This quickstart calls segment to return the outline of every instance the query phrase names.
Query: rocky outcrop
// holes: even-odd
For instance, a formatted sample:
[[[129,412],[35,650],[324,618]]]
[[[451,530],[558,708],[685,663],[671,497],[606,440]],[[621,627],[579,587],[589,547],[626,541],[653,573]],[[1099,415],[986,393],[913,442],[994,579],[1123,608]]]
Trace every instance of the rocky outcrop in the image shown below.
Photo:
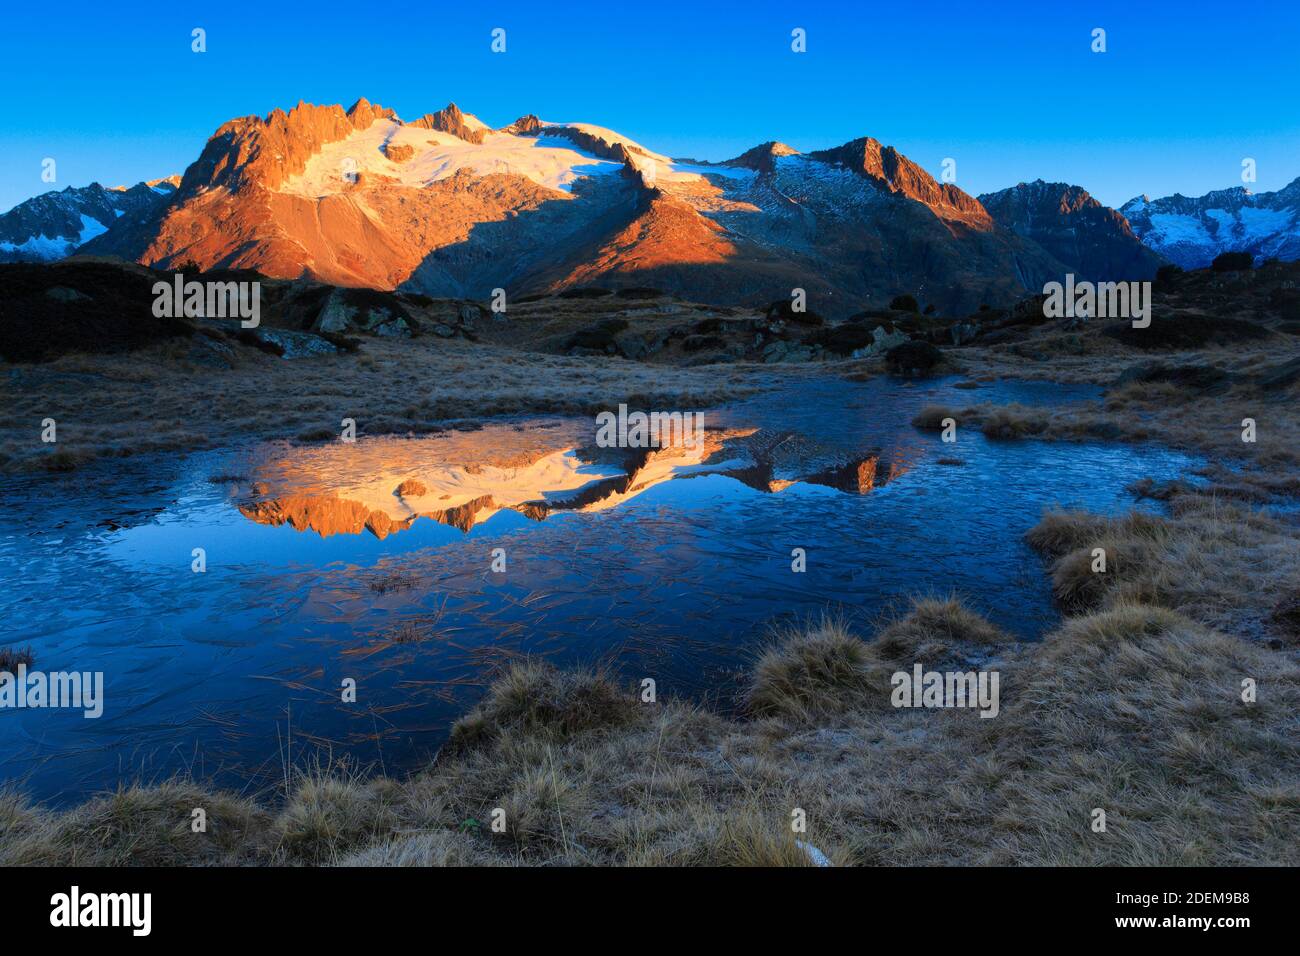
[[[738,156],[722,164],[727,166],[752,169],[759,172],[770,173],[775,170],[776,162],[779,157],[785,156],[798,155],[798,151],[782,143],[771,141],[752,148]]]
[[[991,218],[980,202],[952,184],[941,184],[916,164],[892,147],[886,146],[869,137],[863,137],[832,149],[808,153],[810,159],[846,168],[867,179],[882,189],[921,202],[942,218],[957,220],[977,228],[988,229],[992,227]]]
[[[542,124],[539,118],[533,114],[526,114],[507,126],[502,128],[498,132],[514,135],[536,135],[542,128]]]
[[[411,158],[414,153],[413,146],[402,144],[387,143],[384,147],[384,152],[387,158],[396,163],[400,163],[405,162]]]
[[[250,501],[237,505],[242,515],[258,523],[275,526],[287,524],[299,531],[312,530],[323,537],[339,534],[357,534],[367,530],[381,540],[393,532],[408,527],[414,518],[403,521],[395,520],[382,510],[373,510],[358,502],[327,495],[310,495],[293,494],[271,499]]]
[[[633,165],[633,152],[644,155],[640,150],[631,149],[623,142],[619,140],[612,141],[600,136],[575,127],[554,125],[541,127],[540,132],[547,136],[568,140],[581,149],[596,156],[614,161],[626,165]]]
[[[392,296],[367,290],[347,289],[334,289],[329,294],[312,326],[312,331],[340,335],[363,333],[383,337],[407,338],[412,335],[413,320],[405,308]]]
[[[396,118],[392,110],[371,104],[362,97],[345,112],[339,105],[319,106],[302,102],[287,112],[277,108],[265,118],[250,116],[230,121],[219,128],[207,144],[196,162],[187,169],[182,179],[178,198],[182,201],[195,195],[199,190],[223,187],[233,193],[250,186],[274,191],[292,176],[302,172],[309,158],[325,144],[343,139],[354,131],[368,128],[378,118]]]
[[[480,125],[471,124],[464,113],[453,102],[442,110],[424,115],[410,124],[416,127],[445,132],[471,143],[479,144],[483,142],[486,129]]]

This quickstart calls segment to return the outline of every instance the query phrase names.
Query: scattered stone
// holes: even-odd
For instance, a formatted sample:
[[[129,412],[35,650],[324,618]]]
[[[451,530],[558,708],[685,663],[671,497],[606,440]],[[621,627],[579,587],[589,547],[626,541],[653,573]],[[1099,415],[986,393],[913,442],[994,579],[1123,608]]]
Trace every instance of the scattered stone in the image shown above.
[[[394,295],[369,290],[336,288],[331,291],[312,326],[312,331],[335,334],[363,333],[384,337],[410,337],[412,319]]]
[[[767,307],[766,316],[769,321],[779,321],[808,326],[820,326],[826,323],[822,315],[812,311],[795,311],[792,300],[778,300]]]
[[[475,326],[482,316],[482,309],[476,303],[465,302],[460,305],[457,315],[457,317],[461,325],[472,330]],[[504,313],[492,313],[497,316],[504,320]]]
[[[262,342],[278,349],[278,354],[285,359],[296,359],[314,356],[335,354],[339,351],[337,347],[320,336],[310,333],[259,326],[257,329],[247,330]]]

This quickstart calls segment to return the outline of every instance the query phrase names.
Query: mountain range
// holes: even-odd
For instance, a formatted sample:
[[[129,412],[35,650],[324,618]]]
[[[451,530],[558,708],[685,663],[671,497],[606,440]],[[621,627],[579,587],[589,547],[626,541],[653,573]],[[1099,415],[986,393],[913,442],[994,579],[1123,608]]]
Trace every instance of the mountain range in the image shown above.
[[[1243,186],[1214,191],[1196,199],[1177,194],[1154,201],[1143,195],[1124,204],[1119,210],[1145,244],[1172,262],[1187,269],[1206,267],[1220,253],[1232,251],[1250,252],[1258,262],[1271,257],[1289,261],[1300,258],[1300,181],[1299,177],[1280,191],[1255,194]]]
[[[1116,212],[1074,185],[1038,181],[975,197],[936,179],[894,148],[867,137],[808,154],[771,141],[720,164],[670,158],[609,129],[585,123],[550,123],[528,114],[497,130],[453,105],[406,123],[392,111],[362,99],[350,107],[306,105],[226,122],[182,176],[117,191],[94,186],[37,196],[0,217],[0,257],[43,260],[75,253],[116,256],[156,267],[247,268],[278,278],[311,277],[334,284],[484,299],[501,287],[509,296],[553,292],[577,286],[656,287],[703,302],[755,304],[790,298],[793,288],[806,289],[810,309],[841,317],[907,292],[947,314],[1010,302],[1067,273],[1092,280],[1149,279],[1166,258],[1181,264],[1251,239],[1262,255],[1300,256],[1296,214],[1300,180],[1278,193],[1225,199],[1134,201]],[[1205,242],[1191,227],[1172,229],[1173,216],[1201,222]]]
[[[174,192],[180,181],[179,175],[134,185],[105,188],[97,182],[85,187],[68,187],[61,191],[51,191],[37,196],[0,215],[0,262],[49,261],[63,258],[75,252],[88,241],[103,234],[116,225],[119,218],[129,213],[140,213],[153,209]]]

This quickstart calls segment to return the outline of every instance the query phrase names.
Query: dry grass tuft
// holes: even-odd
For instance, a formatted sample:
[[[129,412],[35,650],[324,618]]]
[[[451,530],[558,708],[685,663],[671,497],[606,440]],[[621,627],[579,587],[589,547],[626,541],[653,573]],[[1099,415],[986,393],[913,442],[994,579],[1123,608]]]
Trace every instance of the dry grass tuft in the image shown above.
[[[927,405],[920,410],[912,420],[912,425],[918,429],[939,430],[943,428],[943,423],[946,418],[955,421],[959,421],[958,413],[946,406],[932,405]]]
[[[1116,603],[1147,603],[1178,610],[1210,626],[1245,635],[1263,636],[1268,623],[1255,606],[1258,593],[1280,594],[1300,563],[1300,541],[1292,528],[1265,511],[1199,494],[1174,497],[1169,518],[1136,511],[1115,519],[1070,512],[1050,512],[1025,536],[1030,545],[1052,559],[1053,590],[1069,611],[1090,608],[1106,609]],[[1092,572],[1093,548],[1106,549],[1106,573]]]
[[[1019,439],[1043,434],[1048,428],[1048,415],[1044,410],[1016,404],[991,407],[982,419],[981,430],[986,437],[994,439]]]
[[[759,716],[779,716],[807,720],[838,713],[863,704],[880,692],[882,686],[874,667],[874,657],[861,639],[850,633],[842,621],[826,617],[818,623],[804,629],[787,631],[778,635],[778,642],[761,656],[754,668],[746,697],[748,711]]]
[[[998,646],[1013,643],[1011,637],[952,597],[915,599],[910,610],[905,616],[889,625],[878,635],[875,645],[878,652],[885,660],[898,663],[939,665],[946,663],[959,663],[972,656],[982,656]]]
[[[300,773],[290,798],[277,816],[271,829],[277,848],[291,859],[317,865],[334,863],[345,853],[389,836],[400,821],[393,808],[400,789],[396,783],[382,779],[368,785],[345,766],[336,766],[327,771],[317,768]]]
[[[1083,547],[1065,554],[1056,561],[1052,571],[1053,595],[1061,605],[1073,612],[1099,606],[1112,585],[1117,581],[1130,562],[1143,560],[1131,551],[1123,551],[1114,540],[1098,539],[1092,547]]]
[[[13,647],[2,647],[0,651],[0,672],[15,673],[19,665],[24,665],[30,669],[34,662],[34,653],[30,647],[17,648]]]
[[[1046,640],[1023,676],[1024,690],[1013,702],[997,735],[1017,768],[1001,784],[1007,815],[1020,821],[1013,838],[1017,857],[1047,864],[1092,865],[1251,865],[1296,862],[1296,836],[1300,829],[1300,796],[1295,785],[1300,753],[1293,731],[1294,714],[1300,705],[1300,670],[1283,656],[1211,630],[1174,611],[1147,605],[1120,603],[1100,613],[1072,619]],[[1095,807],[1107,811],[1107,832],[1093,834],[1087,824]],[[1253,678],[1263,689],[1255,703],[1242,700],[1242,679]]]
[[[703,842],[697,861],[698,865],[737,867],[816,867],[811,849],[814,845],[800,838],[791,830],[789,818],[778,816],[768,807],[750,806],[729,813],[722,818],[713,836]],[[839,852],[828,853],[821,847],[815,847],[829,857],[833,866],[842,856]]]
[[[452,727],[451,744],[455,747],[471,746],[507,731],[532,734],[544,738],[559,738],[586,730],[617,727],[636,718],[639,699],[630,691],[620,687],[601,673],[563,672],[544,662],[528,661],[511,665],[492,685],[486,697],[474,711]]]
[[[114,793],[94,799],[66,813],[49,813],[32,809],[10,797],[0,801],[0,865],[84,866],[105,867],[134,866],[188,866],[249,863],[258,860],[265,851],[269,815],[249,800],[222,793],[214,793],[189,782],[173,781],[158,785],[126,787]],[[206,812],[206,832],[192,832],[195,808]]]

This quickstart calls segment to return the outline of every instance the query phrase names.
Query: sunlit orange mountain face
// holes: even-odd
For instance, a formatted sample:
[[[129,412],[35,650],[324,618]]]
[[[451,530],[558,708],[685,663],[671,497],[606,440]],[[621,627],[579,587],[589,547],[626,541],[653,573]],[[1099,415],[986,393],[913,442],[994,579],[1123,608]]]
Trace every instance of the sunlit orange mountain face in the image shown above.
[[[1009,302],[1058,275],[1087,266],[1059,244],[1047,247],[997,220],[979,200],[934,178],[902,154],[868,137],[806,155],[773,141],[720,164],[675,160],[609,129],[584,123],[543,122],[531,114],[497,130],[452,105],[409,122],[363,98],[348,109],[302,103],[289,111],[232,120],[216,131],[173,195],[128,215],[80,248],[83,253],[120,255],[156,267],[244,267],[280,279],[308,276],[338,285],[407,290],[437,296],[486,298],[500,287],[513,295],[561,290],[576,285],[653,286],[704,302],[759,304],[786,297],[798,285],[834,316],[886,301],[900,289],[913,289],[942,310],[970,310],[985,302]],[[1123,249],[1131,272],[1153,272],[1157,263],[1118,217],[1093,224],[1090,243]]]

